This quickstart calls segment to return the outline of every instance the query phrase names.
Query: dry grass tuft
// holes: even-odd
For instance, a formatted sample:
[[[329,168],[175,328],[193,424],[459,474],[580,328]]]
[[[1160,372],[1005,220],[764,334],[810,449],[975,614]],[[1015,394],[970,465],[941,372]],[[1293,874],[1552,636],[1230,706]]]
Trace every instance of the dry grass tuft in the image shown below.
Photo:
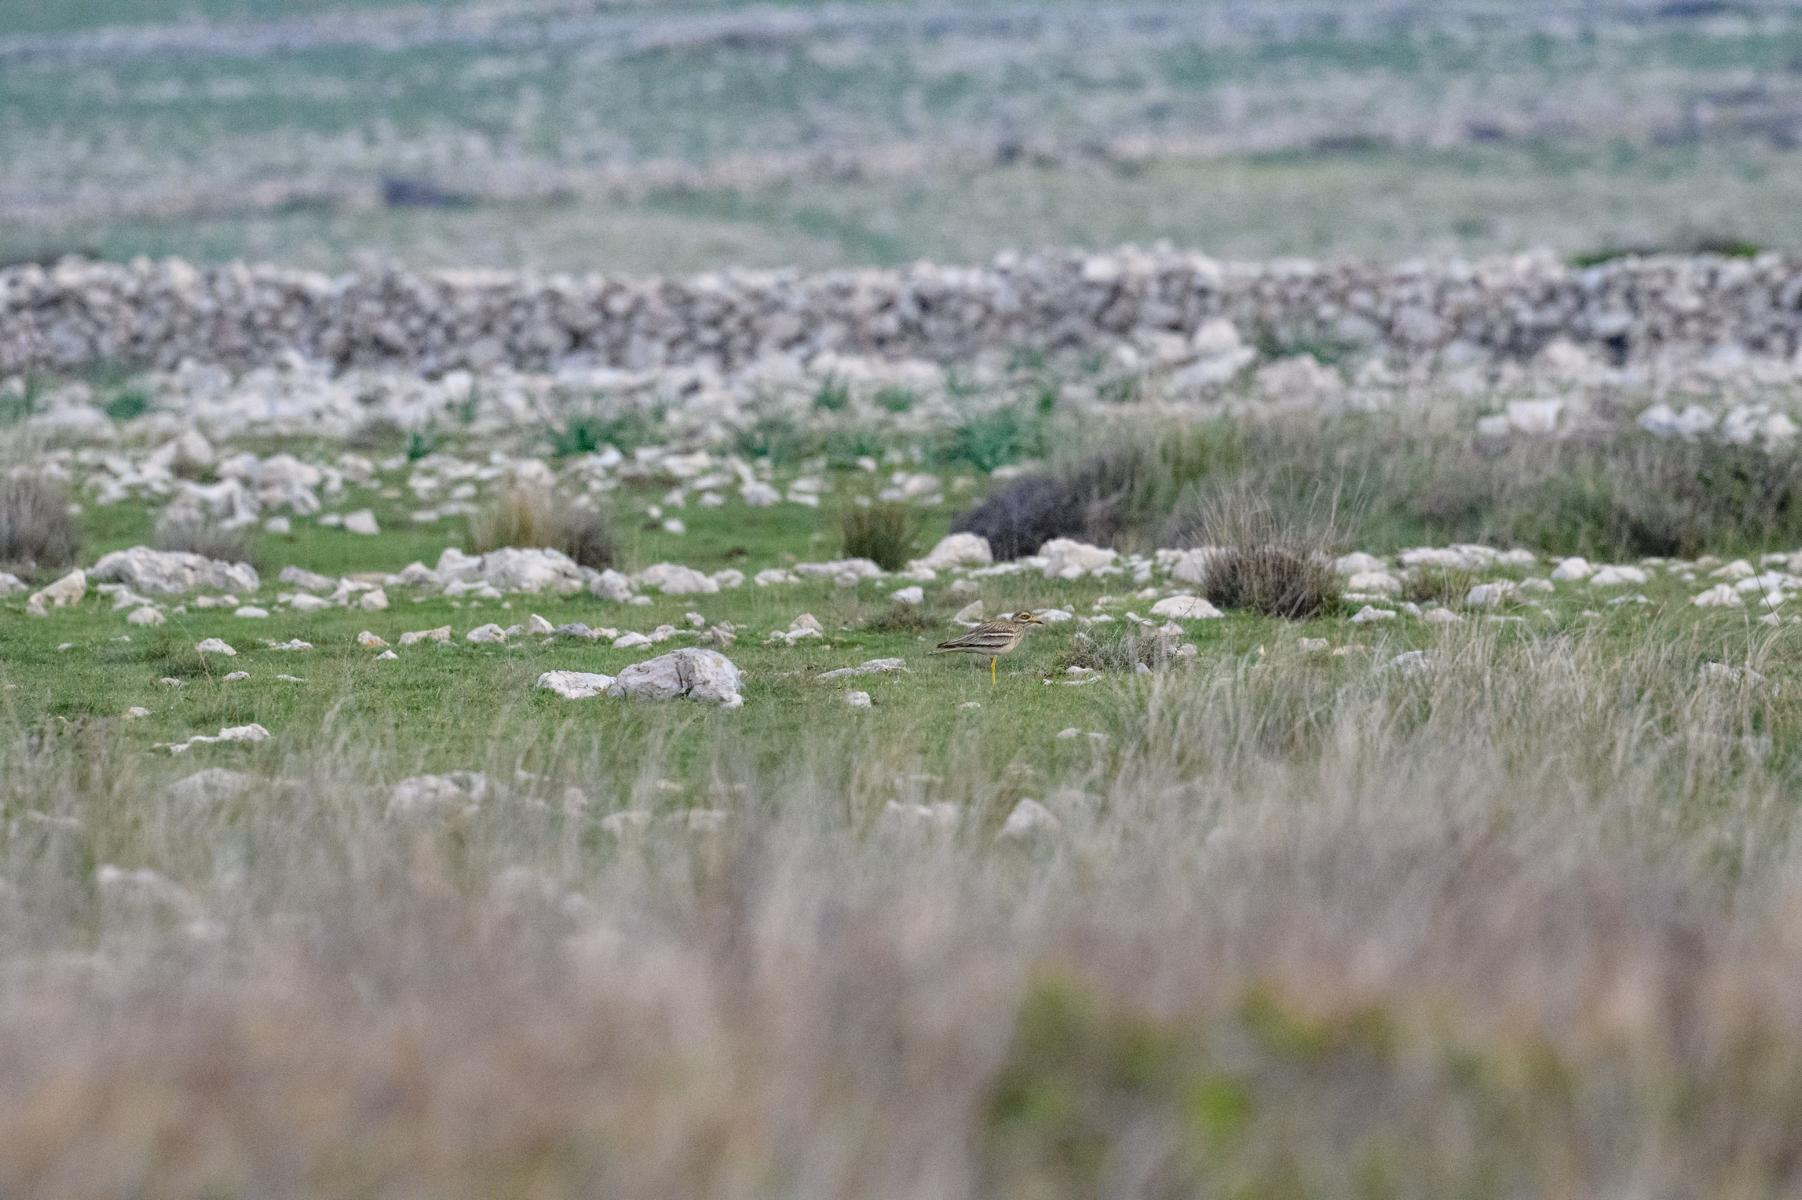
[[[69,490],[61,481],[31,471],[16,471],[0,476],[0,566],[35,574],[57,570],[73,564],[79,552],[80,540],[76,522],[71,513]]]
[[[620,560],[619,546],[609,513],[601,508],[565,503],[541,488],[515,487],[498,494],[470,519],[470,547],[476,554],[509,547],[557,549],[580,565],[600,570],[615,566]]]
[[[1060,675],[1073,666],[1106,673],[1138,674],[1140,666],[1151,671],[1161,670],[1175,661],[1176,639],[1129,629],[1116,635],[1097,635],[1090,631],[1077,631],[1054,664],[1053,675]]]
[[[262,566],[259,538],[255,529],[247,526],[229,527],[200,514],[172,511],[164,512],[157,522],[153,534],[153,545],[160,550],[189,552],[214,560],[235,563],[248,563],[260,570]]]
[[[1279,512],[1272,502],[1243,487],[1221,491],[1197,503],[1192,542],[1209,547],[1203,592],[1210,602],[1225,610],[1244,610],[1282,619],[1301,620],[1331,612],[1338,605],[1343,583],[1331,561],[1336,539],[1331,506],[1319,505],[1297,511]]]
[[[918,522],[912,507],[900,502],[877,502],[866,505],[854,505],[844,510],[840,521],[844,555],[869,559],[887,571],[900,570],[916,555],[919,538]]]

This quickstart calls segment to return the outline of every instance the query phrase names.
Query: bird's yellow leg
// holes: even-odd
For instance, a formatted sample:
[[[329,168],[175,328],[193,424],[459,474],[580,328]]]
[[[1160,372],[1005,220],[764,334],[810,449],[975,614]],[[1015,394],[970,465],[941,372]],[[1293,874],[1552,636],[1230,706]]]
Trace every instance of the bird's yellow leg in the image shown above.
[[[998,659],[991,656],[991,686],[994,687],[996,682],[996,670]]]

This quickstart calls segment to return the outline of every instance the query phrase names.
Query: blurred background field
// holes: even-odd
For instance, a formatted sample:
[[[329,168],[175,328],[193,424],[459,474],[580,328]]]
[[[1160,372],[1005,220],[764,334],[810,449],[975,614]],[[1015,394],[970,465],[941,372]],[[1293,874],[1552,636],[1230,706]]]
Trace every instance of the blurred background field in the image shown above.
[[[1227,258],[1473,256],[1542,247],[1579,259],[1638,249],[1794,249],[1802,112],[1802,15],[1792,5],[1721,3],[1377,3],[1215,0],[1194,4],[759,4],[459,3],[32,0],[0,14],[0,260],[177,253],[203,261],[266,259],[339,270],[394,258],[410,265],[665,272],[738,265],[810,267],[983,259],[1000,250],[1167,240]]]

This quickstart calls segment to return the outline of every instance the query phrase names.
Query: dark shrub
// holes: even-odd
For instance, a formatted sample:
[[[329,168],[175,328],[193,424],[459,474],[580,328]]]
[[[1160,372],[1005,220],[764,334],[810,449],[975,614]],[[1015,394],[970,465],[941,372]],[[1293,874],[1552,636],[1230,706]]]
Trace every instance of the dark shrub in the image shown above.
[[[79,537],[66,486],[60,481],[30,471],[0,476],[0,565],[34,574],[66,567],[75,561],[79,548]]]
[[[616,566],[620,560],[619,549],[610,514],[603,509],[591,507],[572,507],[559,514],[560,540],[556,548],[560,549],[580,566],[601,570]]]
[[[1041,475],[1027,475],[1005,482],[978,506],[956,519],[952,532],[971,532],[986,538],[996,561],[1012,560],[1034,553],[1044,542],[1053,538],[1083,536],[1086,526],[1086,510],[1080,496],[1062,481]]]
[[[1236,454],[1231,441],[1218,426],[1207,425],[1185,429],[1165,428],[1120,435],[1103,448],[1070,462],[1051,474],[1027,475],[1000,485],[982,504],[959,517],[952,529],[986,536],[997,560],[1028,556],[1053,537],[1072,537],[1100,545],[1127,541],[1149,544],[1164,526],[1185,490]]]

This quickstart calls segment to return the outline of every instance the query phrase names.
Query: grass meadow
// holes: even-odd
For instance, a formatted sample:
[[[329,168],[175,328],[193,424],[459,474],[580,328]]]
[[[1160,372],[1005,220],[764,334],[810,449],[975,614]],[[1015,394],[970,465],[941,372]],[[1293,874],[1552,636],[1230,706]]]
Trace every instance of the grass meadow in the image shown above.
[[[993,348],[970,363],[804,362],[434,380],[281,361],[235,378],[199,363],[152,375],[127,362],[0,380],[0,1196],[50,1200],[1169,1200],[1742,1199],[1802,1195],[1802,600],[1798,365],[1674,342],[1610,365],[1580,329],[1530,363],[1385,361],[1321,329],[1238,329],[1224,380],[1179,387],[1170,348],[1119,346],[1073,357]],[[8,0],[0,5],[0,265],[75,257],[638,274],[981,261],[1006,250],[1170,242],[1216,258],[1386,261],[1547,253],[1579,267],[1635,252],[1796,252],[1802,16],[1784,3],[1018,3],[618,3],[601,0]],[[731,660],[742,705],[556,694],[546,675],[611,676],[698,648]],[[102,583],[99,561],[135,547],[197,552],[202,584]],[[998,664],[931,651],[981,621],[1028,609],[1047,622]],[[521,547],[569,554],[538,592],[489,568]],[[1795,316],[1783,295],[1748,345],[1781,344]]]
[[[915,606],[891,598],[905,578],[821,579],[619,603],[587,595],[454,596],[390,585],[388,608],[297,610],[272,578],[282,565],[370,581],[492,532],[508,473],[495,471],[466,515],[410,528],[409,479],[445,460],[545,463],[563,480],[590,472],[586,453],[444,436],[426,457],[370,445],[376,469],[332,498],[333,510],[369,507],[387,532],[367,537],[305,519],[244,535],[266,581],[254,596],[158,598],[165,623],[135,627],[102,595],[31,617],[21,595],[0,604],[0,1191],[29,1196],[1116,1196],[1773,1195],[1798,1187],[1789,1138],[1802,1094],[1794,800],[1802,764],[1802,677],[1781,598],[1699,608],[1699,589],[1755,570],[1703,553],[1644,558],[1592,494],[1636,510],[1641,480],[1638,431],[1567,444],[1557,479],[1590,471],[1593,512],[1554,508],[1570,546],[1647,572],[1635,587],[1550,578],[1555,553],[1457,561],[1393,557],[1464,530],[1388,504],[1427,463],[1478,481],[1493,523],[1566,498],[1534,491],[1543,443],[1496,455],[1410,419],[1299,423],[1292,417],[1133,425],[1105,449],[988,447],[1001,463],[1094,498],[1106,479],[1121,557],[1112,573],[1053,579],[1034,564],[941,571]],[[1374,551],[1397,593],[1331,595],[1303,621],[1230,607],[1217,619],[1140,622],[1156,598],[1187,592],[1148,551],[1173,536],[1153,515],[1278,482],[1331,449],[1344,509],[1295,553]],[[887,475],[805,454],[756,467],[779,491],[812,474],[823,503],[671,505],[678,482],[624,484],[607,495],[617,567],[788,568],[898,536],[885,508],[857,506]],[[487,622],[697,631],[689,614],[734,636],[724,651],[744,673],[743,708],[557,697],[532,685],[551,669],[611,673],[660,650],[528,633],[480,646],[463,634]],[[1000,664],[927,654],[969,602],[1069,613]],[[82,562],[156,534],[142,505],[95,503],[80,453],[42,447],[39,465],[70,467]],[[940,489],[903,507],[919,552],[1017,482],[932,459]],[[1768,571],[1787,572],[1796,532],[1754,508],[1720,509],[1705,536]],[[357,639],[441,626],[454,636],[381,659]],[[1743,449],[1741,475],[1781,492],[1788,458]],[[164,749],[189,735],[253,722],[268,741]],[[884,657],[906,669],[831,680],[823,672]],[[768,638],[806,611],[823,632],[790,644]],[[1695,479],[1719,477],[1712,452],[1674,448]],[[307,461],[346,462],[343,450],[290,444]],[[230,659],[195,650],[209,636],[236,647]],[[1470,589],[1512,583],[1498,606]],[[431,776],[431,804],[402,802]]]

